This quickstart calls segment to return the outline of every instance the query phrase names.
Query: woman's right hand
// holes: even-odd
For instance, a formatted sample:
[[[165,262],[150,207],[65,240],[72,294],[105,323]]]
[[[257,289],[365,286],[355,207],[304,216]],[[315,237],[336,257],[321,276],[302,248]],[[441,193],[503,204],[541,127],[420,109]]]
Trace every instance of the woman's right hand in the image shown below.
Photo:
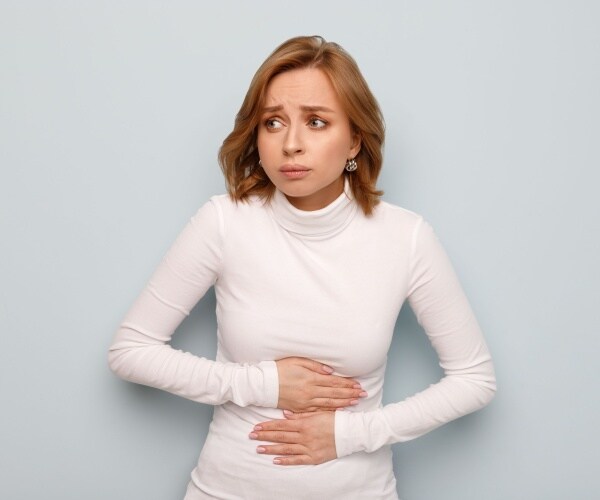
[[[359,399],[368,395],[354,379],[332,375],[333,369],[324,364],[310,359],[298,357],[288,357],[276,361],[279,379],[279,393],[278,408],[296,412],[333,411],[337,409],[357,404]]]

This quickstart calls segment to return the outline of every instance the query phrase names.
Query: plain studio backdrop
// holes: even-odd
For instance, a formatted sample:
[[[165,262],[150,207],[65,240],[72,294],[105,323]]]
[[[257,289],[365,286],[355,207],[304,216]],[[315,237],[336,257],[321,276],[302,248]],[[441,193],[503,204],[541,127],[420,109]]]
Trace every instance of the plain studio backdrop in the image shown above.
[[[399,495],[407,500],[599,499],[600,493],[598,370],[600,309],[599,280],[600,3],[593,1],[306,1],[302,2],[230,1],[0,1],[0,270],[1,498],[6,499],[181,500],[206,434],[213,408],[119,380],[107,368],[106,353],[116,327],[181,229],[208,197],[225,191],[216,155],[258,65],[281,41],[300,34],[319,34],[344,46],[356,59],[382,107],[387,123],[385,162],[380,182],[386,200],[423,214],[433,225],[452,259],[484,331],[496,364],[499,393],[490,406],[414,441],[393,446]],[[440,372],[435,355],[407,307],[399,318],[388,362],[385,402],[398,401],[438,380]],[[215,356],[214,294],[209,293],[175,334],[174,346],[208,357]]]

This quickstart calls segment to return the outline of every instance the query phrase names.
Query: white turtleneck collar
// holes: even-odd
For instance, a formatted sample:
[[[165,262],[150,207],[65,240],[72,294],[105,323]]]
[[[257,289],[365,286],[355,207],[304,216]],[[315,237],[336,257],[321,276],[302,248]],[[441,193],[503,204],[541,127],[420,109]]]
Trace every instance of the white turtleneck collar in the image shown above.
[[[326,239],[339,233],[351,222],[358,210],[358,206],[353,197],[348,180],[345,178],[344,192],[335,200],[324,208],[313,211],[306,211],[298,209],[292,205],[281,191],[276,190],[269,206],[275,220],[287,231],[302,238],[317,239]]]

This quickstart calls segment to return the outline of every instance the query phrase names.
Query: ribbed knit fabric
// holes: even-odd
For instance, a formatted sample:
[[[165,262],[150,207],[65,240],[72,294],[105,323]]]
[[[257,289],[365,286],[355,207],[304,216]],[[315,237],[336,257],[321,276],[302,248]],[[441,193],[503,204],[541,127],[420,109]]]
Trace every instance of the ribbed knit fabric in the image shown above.
[[[269,204],[257,199],[235,204],[226,196],[215,196],[192,217],[121,324],[109,352],[110,367],[125,379],[166,390],[187,398],[217,406],[198,465],[194,470],[186,498],[295,499],[397,499],[389,444],[413,439],[449,421],[485,406],[495,392],[495,380],[491,359],[476,320],[443,249],[428,224],[413,212],[381,202],[371,217],[365,217],[347,191],[326,208],[312,212],[297,211],[278,190]],[[369,394],[357,406],[335,413],[335,436],[338,459],[316,466],[275,466],[271,456],[256,454],[257,442],[247,438],[254,424],[283,416],[277,408],[278,384],[275,360],[290,356],[303,356],[326,363],[339,375],[355,377]],[[445,374],[441,381],[407,400],[382,407],[382,392],[387,353],[400,307],[406,298],[436,351]],[[175,350],[167,344],[176,328],[212,284],[217,296],[218,350],[215,362]]]

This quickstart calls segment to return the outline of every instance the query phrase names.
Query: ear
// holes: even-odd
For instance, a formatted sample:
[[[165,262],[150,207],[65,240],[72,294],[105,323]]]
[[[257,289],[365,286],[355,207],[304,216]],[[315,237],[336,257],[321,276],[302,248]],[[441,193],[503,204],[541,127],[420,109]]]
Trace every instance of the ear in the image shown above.
[[[357,156],[361,149],[362,142],[362,138],[359,132],[355,132],[353,135],[353,138],[350,151],[349,152],[349,158],[351,159],[356,157]]]

